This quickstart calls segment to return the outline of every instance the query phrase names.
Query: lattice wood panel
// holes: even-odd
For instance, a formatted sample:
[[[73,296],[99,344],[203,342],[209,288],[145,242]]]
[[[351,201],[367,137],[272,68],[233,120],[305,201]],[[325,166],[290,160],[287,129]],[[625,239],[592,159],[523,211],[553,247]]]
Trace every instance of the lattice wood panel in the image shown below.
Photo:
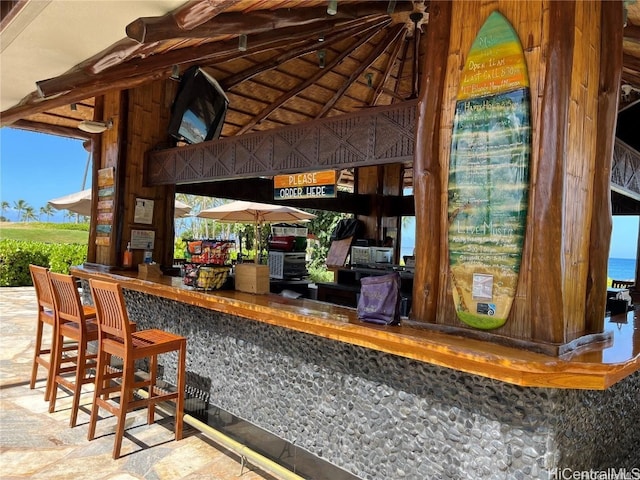
[[[151,152],[147,160],[147,185],[179,184],[247,177],[270,176],[283,173],[307,171],[317,169],[340,169],[380,164],[413,162],[415,144],[416,100],[395,105],[371,109],[353,114],[329,118],[294,126],[187,146]]]
[[[614,147],[614,156],[611,175],[611,182],[613,186],[617,186],[624,190],[640,195],[640,154],[621,141],[617,140]]]

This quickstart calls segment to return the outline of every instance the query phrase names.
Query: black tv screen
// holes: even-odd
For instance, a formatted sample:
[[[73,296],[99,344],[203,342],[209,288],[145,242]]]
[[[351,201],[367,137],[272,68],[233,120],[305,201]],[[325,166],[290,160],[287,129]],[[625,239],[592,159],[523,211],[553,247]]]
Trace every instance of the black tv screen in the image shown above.
[[[172,112],[168,133],[178,140],[191,144],[219,138],[224,123],[228,104],[228,99],[215,79],[200,68],[192,67],[183,74],[178,91],[172,107]]]

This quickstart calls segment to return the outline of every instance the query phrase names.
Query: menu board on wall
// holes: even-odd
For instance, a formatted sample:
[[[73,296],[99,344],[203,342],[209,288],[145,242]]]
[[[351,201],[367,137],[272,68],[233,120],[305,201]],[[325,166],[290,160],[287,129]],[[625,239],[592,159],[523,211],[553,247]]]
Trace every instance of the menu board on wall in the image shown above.
[[[470,50],[462,74],[455,108],[448,181],[448,232],[449,260],[453,299],[459,320],[473,327],[484,329],[498,328],[506,322],[516,292],[525,233],[528,204],[530,145],[531,130],[529,81],[525,57],[517,33],[503,15],[494,10],[481,28]]]
[[[113,222],[115,187],[115,170],[112,166],[98,170],[98,197],[96,225],[96,245],[106,246],[110,245],[111,235]]]

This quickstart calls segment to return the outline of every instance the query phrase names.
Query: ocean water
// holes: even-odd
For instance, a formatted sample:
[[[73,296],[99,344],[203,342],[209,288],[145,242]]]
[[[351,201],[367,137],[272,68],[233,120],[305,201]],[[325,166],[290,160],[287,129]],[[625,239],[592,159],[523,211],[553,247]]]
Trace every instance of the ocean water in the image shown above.
[[[607,276],[612,279],[621,280],[633,280],[635,277],[636,259],[609,258],[608,263],[608,272]]]

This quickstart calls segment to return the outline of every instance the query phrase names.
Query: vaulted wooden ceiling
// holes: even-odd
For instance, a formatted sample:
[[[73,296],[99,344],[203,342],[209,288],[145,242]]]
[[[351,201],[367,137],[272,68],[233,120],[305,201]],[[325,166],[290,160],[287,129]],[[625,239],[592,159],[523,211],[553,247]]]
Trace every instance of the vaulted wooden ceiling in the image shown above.
[[[421,61],[425,48],[422,32],[428,17],[428,3],[404,1],[393,2],[340,0],[336,15],[327,14],[327,0],[282,1],[225,0],[221,1],[189,2],[165,16],[133,19],[126,27],[127,37],[56,77],[37,81],[37,88],[17,105],[2,112],[2,123],[28,128],[30,123],[41,130],[52,124],[59,132],[66,128],[73,135],[80,120],[92,118],[93,97],[113,88],[128,88],[159,78],[166,78],[193,65],[203,66],[218,80],[231,101],[222,136],[238,135],[355,111],[371,106],[389,104],[417,96]],[[247,36],[247,51],[239,51],[239,35]]]
[[[40,78],[29,93],[19,103],[3,110],[1,123],[72,136],[84,135],[75,127],[82,120],[93,118],[94,97],[114,88],[124,89],[182,72],[192,65],[204,66],[220,82],[231,100],[222,137],[264,130],[355,111],[372,106],[387,105],[415,97],[419,88],[420,68],[429,52],[424,36],[429,14],[429,1],[383,1],[339,0],[336,15],[327,14],[328,0],[197,0],[184,3],[163,15],[130,19],[119,40],[97,53],[70,67],[66,72],[51,78]],[[627,23],[624,29],[624,67],[621,82],[629,87],[620,102],[622,106],[640,97],[640,2],[626,3]],[[2,32],[30,1],[2,2]],[[246,34],[247,50],[239,51],[239,37]],[[86,19],[100,36],[99,19]],[[157,4],[161,10],[164,2],[149,0],[144,5]],[[118,5],[119,15],[126,15],[121,2],[111,2]],[[133,5],[142,2],[130,2],[132,15],[136,10]]]

